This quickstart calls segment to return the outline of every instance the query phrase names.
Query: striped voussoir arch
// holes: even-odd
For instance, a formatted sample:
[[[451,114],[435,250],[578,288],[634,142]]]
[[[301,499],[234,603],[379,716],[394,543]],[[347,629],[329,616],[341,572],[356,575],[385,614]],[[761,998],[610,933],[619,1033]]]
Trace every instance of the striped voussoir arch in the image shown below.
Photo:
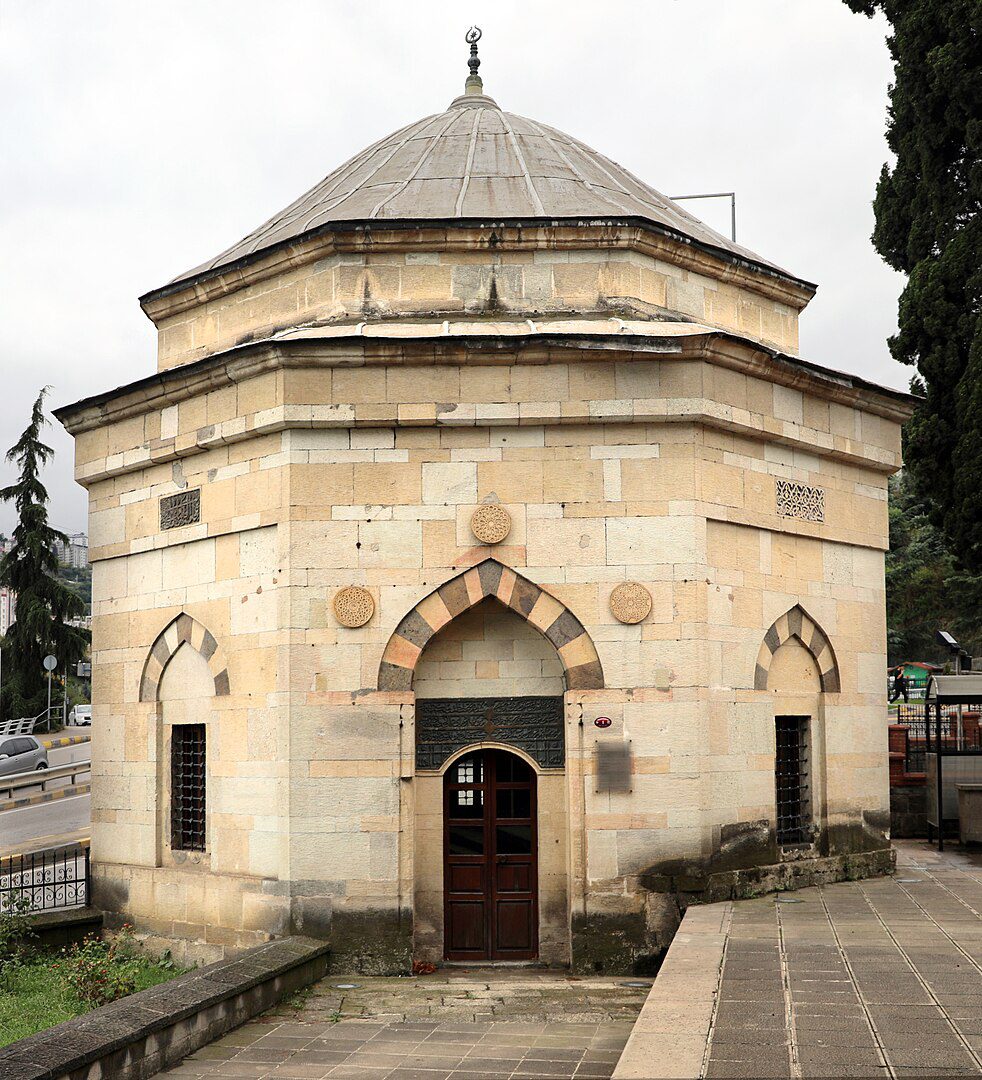
[[[379,669],[378,688],[385,691],[411,691],[416,662],[429,640],[455,617],[487,598],[493,598],[525,619],[545,636],[556,648],[564,666],[567,690],[603,689],[603,671],[594,643],[579,620],[558,600],[538,586],[495,560],[489,559],[446,582],[419,602],[400,622],[387,643]]]
[[[773,656],[781,646],[793,638],[798,640],[813,656],[819,669],[822,692],[840,692],[840,675],[835,655],[828,637],[800,605],[796,605],[772,624],[765,636],[759,651],[755,670],[754,689],[767,690],[769,669]]]
[[[140,687],[140,702],[156,701],[160,682],[167,665],[182,645],[187,644],[204,657],[213,676],[216,696],[227,696],[230,692],[229,676],[226,660],[215,638],[202,624],[186,613],[182,613],[170,622],[154,641],[144,666]]]

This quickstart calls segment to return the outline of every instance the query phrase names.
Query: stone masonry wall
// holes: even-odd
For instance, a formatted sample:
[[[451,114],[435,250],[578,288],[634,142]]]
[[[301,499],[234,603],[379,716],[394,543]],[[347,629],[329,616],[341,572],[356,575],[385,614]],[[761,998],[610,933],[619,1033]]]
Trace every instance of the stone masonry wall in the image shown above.
[[[485,601],[456,619],[428,643],[416,667],[414,690],[417,698],[445,698],[537,695],[542,696],[560,696],[564,693],[563,667],[553,645],[521,618],[491,601]]]
[[[603,665],[604,689],[566,692],[565,865],[570,915],[586,934],[647,917],[643,876],[669,858],[719,865],[737,836],[766,834],[773,817],[773,717],[778,704],[754,683],[758,653],[769,627],[797,603],[821,626],[835,649],[842,688],[823,695],[818,722],[824,742],[823,846],[829,853],[883,843],[887,760],[869,732],[885,647],[882,564],[886,533],[886,475],[898,451],[896,427],[884,418],[709,362],[667,357],[629,361],[562,356],[562,362],[298,367],[271,371],[79,434],[79,473],[90,484],[94,601],[94,762],[93,853],[108,906],[135,914],[153,933],[196,936],[203,927],[233,946],[288,927],[303,933],[344,932],[360,962],[377,946],[379,970],[403,968],[412,949],[414,885],[420,864],[437,853],[418,849],[414,832],[420,784],[413,770],[414,694],[377,690],[380,659],[399,621],[438,586],[491,556],[542,587],[586,627]],[[215,697],[207,886],[191,866],[169,867],[158,826],[162,729],[156,701],[139,701],[143,668],[159,634],[183,611],[212,634],[227,661],[228,694]],[[594,754],[599,740],[629,740],[634,767],[630,792],[597,791]],[[775,488],[780,479],[824,490],[824,523],[779,514]],[[653,595],[652,613],[641,624],[623,625],[610,613],[609,594],[623,580],[640,580]],[[330,605],[336,590],[355,583],[371,591],[375,616],[357,630],[339,626]],[[201,492],[201,522],[161,532],[159,498],[195,487]],[[481,546],[470,532],[470,514],[487,501],[508,509],[512,530],[499,546]],[[416,689],[432,693],[455,660],[424,660]],[[511,663],[542,662],[538,635],[515,635]],[[466,644],[469,615],[444,638]],[[473,678],[490,691],[492,674],[475,660]],[[491,658],[506,693],[515,685]]]
[[[159,331],[159,365],[162,370],[296,325],[315,322],[443,313],[450,315],[469,313],[536,315],[547,313],[614,310],[651,318],[679,317],[738,333],[793,354],[798,350],[798,311],[805,299],[790,296],[779,299],[756,290],[751,279],[741,280],[707,264],[699,272],[671,260],[669,251],[655,254],[625,246],[611,250],[611,229],[603,246],[566,251],[544,243],[540,249],[497,253],[488,247],[488,236],[475,236],[470,244],[423,252],[396,245],[383,252],[375,242],[372,251],[328,254],[310,263],[298,256],[295,266],[203,301],[198,295],[195,306],[166,315],[153,312]]]

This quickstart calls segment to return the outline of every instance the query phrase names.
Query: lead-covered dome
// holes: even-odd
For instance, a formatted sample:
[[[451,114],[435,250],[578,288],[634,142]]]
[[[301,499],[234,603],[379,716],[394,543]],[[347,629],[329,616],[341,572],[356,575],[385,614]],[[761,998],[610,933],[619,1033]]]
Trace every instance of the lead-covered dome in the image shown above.
[[[437,221],[444,222],[530,222],[636,218],[693,242],[789,277],[786,272],[720,234],[613,161],[554,127],[502,110],[491,97],[470,92],[454,100],[446,111],[415,122],[376,142],[338,168],[300,198],[220,255],[175,279],[175,283],[198,277],[337,223]]]

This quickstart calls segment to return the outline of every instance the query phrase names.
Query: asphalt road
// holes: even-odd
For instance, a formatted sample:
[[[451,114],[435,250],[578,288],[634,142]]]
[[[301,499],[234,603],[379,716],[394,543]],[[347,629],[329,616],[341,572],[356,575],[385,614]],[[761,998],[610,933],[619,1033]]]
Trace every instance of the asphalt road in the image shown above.
[[[61,799],[31,807],[0,812],[0,855],[19,853],[72,842],[89,835],[91,816],[91,800],[89,794]]]
[[[34,806],[13,810],[0,811],[0,856],[30,851],[71,842],[88,836],[90,831],[91,809],[90,795],[70,796]],[[89,760],[91,753],[91,743],[49,750],[48,756],[51,767]],[[77,729],[64,734],[87,733],[90,729]],[[54,781],[48,787],[62,786],[62,782]],[[33,787],[21,794],[34,793]],[[83,774],[81,781],[89,779]]]

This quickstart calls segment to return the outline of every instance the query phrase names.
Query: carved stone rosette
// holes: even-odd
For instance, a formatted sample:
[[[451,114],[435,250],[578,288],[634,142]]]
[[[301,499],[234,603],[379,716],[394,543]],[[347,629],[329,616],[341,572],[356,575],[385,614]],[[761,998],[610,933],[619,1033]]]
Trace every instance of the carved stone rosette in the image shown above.
[[[638,582],[624,582],[615,587],[610,596],[610,609],[615,618],[622,623],[629,624],[639,623],[645,619],[651,611],[652,603],[652,597],[647,588]]]
[[[476,538],[484,544],[492,545],[499,543],[505,539],[510,532],[512,521],[510,514],[501,506],[493,504],[479,506],[472,515],[470,525],[472,532]]]
[[[335,616],[341,625],[350,628],[360,627],[368,623],[374,614],[375,608],[374,598],[368,589],[358,586],[350,586],[341,589],[334,596],[333,605]]]

